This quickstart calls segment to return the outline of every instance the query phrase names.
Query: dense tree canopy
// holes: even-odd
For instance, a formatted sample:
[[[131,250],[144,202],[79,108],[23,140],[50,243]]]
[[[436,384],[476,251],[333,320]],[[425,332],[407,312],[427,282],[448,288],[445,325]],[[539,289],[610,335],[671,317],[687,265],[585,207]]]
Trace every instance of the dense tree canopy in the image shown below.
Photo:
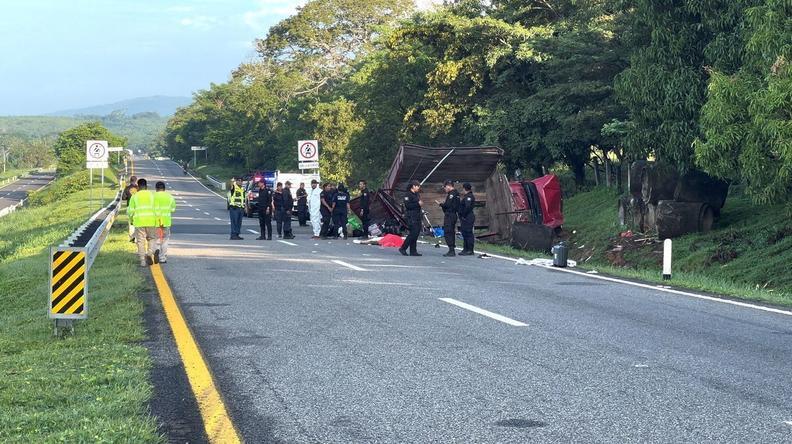
[[[518,170],[540,172],[560,166],[568,167],[582,185],[586,166],[624,162],[656,157],[684,169],[697,167],[734,181],[744,181],[757,200],[787,200],[792,182],[792,149],[790,145],[790,2],[783,0],[456,0],[434,10],[417,12],[409,0],[312,0],[256,42],[258,57],[236,69],[227,83],[213,85],[195,95],[193,104],[179,111],[169,123],[162,141],[163,149],[178,158],[188,159],[191,145],[208,145],[210,160],[252,168],[296,169],[296,140],[317,137],[322,145],[321,175],[331,180],[381,179],[400,141],[434,145],[495,144],[505,149],[507,173]]]
[[[58,159],[57,171],[59,175],[65,175],[78,170],[85,168],[86,156],[86,142],[89,140],[107,140],[110,146],[124,146],[127,140],[112,133],[98,122],[89,122],[62,132],[54,144],[54,151]]]

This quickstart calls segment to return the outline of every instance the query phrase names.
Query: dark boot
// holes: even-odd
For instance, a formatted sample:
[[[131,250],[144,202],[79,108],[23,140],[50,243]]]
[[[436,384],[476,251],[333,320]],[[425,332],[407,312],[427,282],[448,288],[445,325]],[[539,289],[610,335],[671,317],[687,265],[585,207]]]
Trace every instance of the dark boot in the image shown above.
[[[399,250],[398,250],[400,254],[404,256],[408,256],[408,254],[406,250],[406,249],[399,248]]]
[[[454,250],[450,250],[442,256],[447,257],[454,257],[456,256],[456,252]]]

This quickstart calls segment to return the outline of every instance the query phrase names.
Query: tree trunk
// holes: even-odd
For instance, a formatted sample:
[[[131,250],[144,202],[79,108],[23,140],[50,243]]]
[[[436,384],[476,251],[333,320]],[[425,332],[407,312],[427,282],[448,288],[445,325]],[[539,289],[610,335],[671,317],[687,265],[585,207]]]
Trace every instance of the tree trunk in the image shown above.
[[[592,160],[592,168],[594,175],[595,183],[596,187],[600,185],[600,181],[598,164],[598,160],[596,158]]]
[[[576,187],[581,190],[585,185],[585,162],[581,161],[574,161],[569,163],[573,171]]]

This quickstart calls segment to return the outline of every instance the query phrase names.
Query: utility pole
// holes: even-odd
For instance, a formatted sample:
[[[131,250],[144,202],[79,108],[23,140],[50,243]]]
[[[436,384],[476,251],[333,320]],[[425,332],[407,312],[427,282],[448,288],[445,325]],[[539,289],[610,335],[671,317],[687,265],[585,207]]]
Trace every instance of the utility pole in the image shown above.
[[[1,149],[3,149],[1,153],[3,158],[3,174],[4,172],[5,174],[6,170],[7,159],[10,153],[10,151],[4,144]]]

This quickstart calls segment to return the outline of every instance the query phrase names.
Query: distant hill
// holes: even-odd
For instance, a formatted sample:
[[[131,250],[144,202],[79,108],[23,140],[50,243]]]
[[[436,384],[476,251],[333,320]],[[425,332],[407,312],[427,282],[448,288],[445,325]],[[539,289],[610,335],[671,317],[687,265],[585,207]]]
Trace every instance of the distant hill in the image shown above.
[[[147,97],[135,98],[114,103],[94,106],[76,109],[64,110],[48,114],[50,116],[105,116],[117,111],[120,111],[127,115],[132,115],[142,113],[156,113],[162,116],[172,116],[178,108],[190,104],[192,99],[188,97],[168,96],[151,96]]]
[[[153,112],[146,112],[129,115],[119,111],[100,116],[79,115],[74,117],[68,116],[0,116],[0,134],[4,134],[26,138],[36,138],[55,139],[62,131],[89,121],[98,121],[113,132],[127,138],[127,147],[136,149],[149,150],[155,146],[158,138],[166,126],[168,118]]]

